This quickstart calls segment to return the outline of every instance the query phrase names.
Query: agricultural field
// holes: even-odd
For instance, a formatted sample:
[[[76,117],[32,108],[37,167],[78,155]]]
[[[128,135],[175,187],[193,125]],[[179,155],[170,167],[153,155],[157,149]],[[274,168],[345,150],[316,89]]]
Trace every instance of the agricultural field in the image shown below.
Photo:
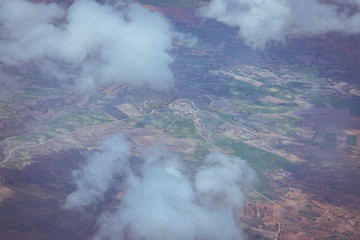
[[[127,115],[116,107],[112,106],[108,106],[104,108],[105,113],[106,112],[118,120],[120,120],[128,118],[128,115]]]
[[[67,93],[66,92],[62,90],[54,88],[46,88],[40,87],[34,88],[36,87],[32,87],[30,88],[26,88],[23,93],[25,95],[31,97],[60,97]]]
[[[108,80],[101,79],[103,71],[96,71],[102,64],[111,66],[112,59],[101,51],[119,43],[125,46],[128,42],[114,41],[109,44],[99,44],[86,54],[85,62],[95,69],[83,69],[81,65],[62,69],[65,63],[60,61],[59,66],[68,79],[63,82],[38,73],[37,58],[18,66],[8,66],[0,60],[0,81],[6,83],[0,93],[0,239],[89,239],[94,238],[103,219],[122,210],[134,182],[144,187],[146,204],[157,198],[169,205],[203,207],[202,199],[216,198],[211,207],[213,214],[220,207],[228,207],[225,193],[196,194],[196,174],[202,171],[222,164],[203,161],[214,150],[224,154],[217,160],[230,159],[234,165],[245,162],[246,172],[257,176],[250,184],[235,173],[236,180],[234,185],[244,196],[236,200],[240,205],[229,208],[236,220],[235,224],[244,231],[244,239],[272,239],[276,240],[299,239],[360,239],[360,167],[360,113],[359,54],[356,50],[360,41],[357,34],[348,37],[335,33],[312,36],[286,36],[286,42],[278,45],[272,42],[263,49],[254,49],[244,40],[243,31],[211,18],[203,18],[198,11],[200,6],[209,5],[209,0],[135,0],[164,22],[165,33],[178,32],[159,44],[168,46],[163,52],[165,70],[170,73],[168,88],[161,85],[161,70],[144,84],[124,71]],[[163,195],[145,184],[147,167],[158,167],[152,180],[157,180],[159,167],[173,156],[179,157],[175,165],[175,182],[185,180],[191,197],[189,203],[179,202],[173,196]],[[88,163],[96,163],[88,178],[90,183],[84,184],[86,193],[92,186],[101,196],[85,207],[64,208],[65,200],[83,184],[77,177],[87,170]],[[94,70],[94,91],[81,91],[71,84],[76,81],[76,74]],[[130,32],[137,33],[143,28],[131,29],[131,23],[142,24],[128,12],[122,12],[128,5],[120,4],[107,9],[112,13],[119,11]],[[137,65],[146,62],[139,70],[152,69],[152,57],[146,58],[147,51],[141,50],[141,54],[132,54]],[[70,24],[57,19],[49,23],[54,27]],[[122,156],[108,162],[109,155],[116,155],[123,150]],[[168,162],[165,176],[170,175],[173,162]],[[112,1],[96,1],[100,4],[119,4]],[[73,3],[69,0],[62,7],[71,7]],[[216,186],[225,192],[227,185]],[[52,6],[60,1],[46,1]],[[119,134],[114,142],[106,142]],[[130,175],[140,181],[128,180]],[[226,11],[237,11],[231,8]]]
[[[358,142],[357,136],[355,135],[347,135],[346,138],[346,144],[352,146],[357,146]]]

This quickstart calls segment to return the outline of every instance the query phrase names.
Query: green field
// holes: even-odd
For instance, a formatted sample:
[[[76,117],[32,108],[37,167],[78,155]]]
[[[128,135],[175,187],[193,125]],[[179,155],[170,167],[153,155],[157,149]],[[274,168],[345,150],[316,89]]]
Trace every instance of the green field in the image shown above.
[[[263,97],[268,95],[276,97],[290,102],[294,100],[296,95],[301,94],[312,89],[312,85],[310,83],[302,82],[297,82],[295,81],[280,85],[281,84],[268,84],[269,81],[266,79],[261,79],[255,79],[266,84],[258,87],[248,83],[236,80],[234,80],[230,83],[226,84],[210,83],[203,84],[202,88],[210,91],[216,95],[225,96],[228,98],[233,98],[238,99],[240,95],[246,95],[247,98],[256,99]]]
[[[100,113],[90,112],[91,113],[83,114],[69,114],[53,122],[47,122],[46,125],[49,125],[54,130],[50,131],[49,131],[44,134],[47,138],[47,140],[52,138],[57,135],[60,134],[64,133],[63,129],[69,132],[72,132],[80,128],[88,126],[96,125],[104,123],[113,121],[113,119],[112,119],[106,115]]]
[[[335,133],[326,132],[325,134],[324,143],[333,145],[337,143],[337,134]]]
[[[273,132],[274,133],[284,136],[294,138],[296,138],[299,133],[301,132],[302,124],[302,119],[300,118],[295,117],[291,116],[281,116],[283,115],[275,116],[270,118],[266,118],[264,119],[270,123],[266,124],[265,124],[267,129]]]
[[[308,94],[307,95],[307,99],[315,106],[319,108],[325,108],[324,102],[328,102],[336,109],[350,109],[350,115],[354,117],[360,117],[360,101],[353,99],[344,99],[336,96],[324,95],[315,95],[312,93]]]
[[[201,136],[198,134],[194,123],[192,119],[187,119],[180,117],[173,125],[169,130],[169,134],[175,137],[183,138],[198,139],[202,140]]]
[[[198,166],[210,151],[213,147],[204,140],[198,133],[195,127],[193,120],[179,117],[176,121],[171,127],[168,131],[168,134],[175,137],[189,139],[193,140],[197,143],[194,155],[184,155],[183,158],[192,162],[196,162],[196,166]],[[161,129],[165,130],[177,117],[177,116],[171,113],[165,113],[160,116],[156,115],[149,115],[142,118],[133,118],[126,121],[135,127],[142,128],[152,128]]]
[[[0,112],[1,116],[11,115],[12,111],[11,106],[11,102],[4,99],[0,99]]]
[[[140,117],[136,117],[130,118],[126,120],[124,120],[133,126],[133,127],[140,128],[153,128],[165,130],[176,118],[176,115],[175,115],[171,113],[154,113],[156,114],[152,114]]]
[[[268,185],[269,181],[262,173],[262,171],[266,170],[270,171],[278,169],[284,169],[289,171],[293,171],[296,169],[296,165],[290,162],[286,159],[281,157],[249,145],[245,143],[240,142],[228,139],[225,139],[214,143],[218,146],[227,152],[229,152],[236,156],[240,157],[246,160],[250,166],[252,168],[258,172],[258,178],[260,182],[256,185],[256,189],[263,194],[270,198],[274,198],[266,193],[270,193],[272,191]]]
[[[256,98],[263,96],[262,92],[257,89],[254,85],[241,81],[237,80],[233,80],[232,82],[226,84],[220,83],[208,83],[202,84],[201,88],[209,91],[216,95],[226,97],[224,98],[238,99],[244,94]]]
[[[246,159],[250,166],[259,173],[258,176],[259,182],[260,183],[256,185],[256,189],[261,192],[266,196],[270,198],[274,198],[266,194],[266,192],[271,192],[271,190],[268,186],[268,180],[262,173],[261,175],[261,170],[265,169],[269,170],[282,167],[289,170],[294,168],[293,164],[289,162],[285,159],[272,154],[250,146],[246,144],[239,142],[232,142],[229,140],[225,141],[216,142],[215,145],[223,149],[223,150],[233,152],[235,156],[238,156]],[[194,124],[192,120],[190,119],[179,118],[169,132],[173,136],[181,138],[190,138],[198,143],[193,157],[188,156],[183,159],[190,160],[195,163],[194,168],[199,167],[206,155],[212,151],[213,147],[204,140],[197,132]],[[269,159],[264,160],[265,156]]]
[[[293,90],[294,89],[289,87],[271,84],[266,84],[268,85],[263,85],[259,87],[259,91],[260,89],[262,91],[264,95],[269,95],[288,101],[293,101],[295,98],[294,94],[296,94],[297,93]]]
[[[56,123],[54,127],[57,128],[65,129],[70,132],[72,132],[79,128],[83,126],[88,126],[88,124],[84,119],[77,115],[73,114],[68,114],[70,115],[65,115],[60,121]]]
[[[224,112],[218,113],[219,117],[225,121],[235,125],[241,126],[241,127],[245,126],[252,129],[264,132],[268,132],[270,131],[284,136],[289,137],[295,138],[301,132],[302,124],[302,119],[295,117],[276,114],[270,116],[268,115],[262,115],[261,113],[257,114],[253,114],[245,115],[237,117],[240,124],[233,120],[233,116]],[[246,109],[243,110],[246,111]]]
[[[311,211],[304,211],[300,210],[299,213],[300,214],[304,216],[309,216],[315,218],[320,217],[321,215],[315,212]]]
[[[312,87],[310,83],[305,82],[301,82],[293,81],[294,82],[290,82],[286,83],[286,86],[291,89],[297,92],[301,92],[300,93],[308,91],[312,89]]]
[[[92,104],[96,104],[98,100],[98,96],[96,95],[94,95],[90,97],[89,102]]]
[[[254,102],[246,102],[238,100],[230,101],[224,101],[221,112],[217,112],[223,119],[229,122],[232,122],[232,117],[238,117],[242,118],[247,119],[253,115],[255,116],[255,114],[258,116],[262,114],[274,114],[274,116],[288,112],[297,108],[297,105],[292,103],[277,104],[269,103],[265,103],[260,101]],[[240,114],[234,115],[228,114],[227,111],[235,111]]]
[[[32,87],[24,90],[24,94],[28,96],[41,97],[48,96],[52,97],[56,97],[63,96],[66,92],[62,90],[58,89],[50,88],[46,88],[40,87],[38,88]]]
[[[104,108],[104,111],[111,115],[117,119],[120,120],[128,118],[128,116],[123,112],[117,108],[113,106],[108,106]]]
[[[313,142],[317,137],[319,135],[319,131],[316,131],[311,140]]]
[[[22,135],[18,135],[13,137],[12,136],[11,141],[16,141],[30,143],[37,143],[37,140],[32,138],[28,136]]]
[[[230,152],[237,156],[239,156],[247,160],[250,166],[256,170],[265,170],[278,169],[282,168],[292,172],[295,169],[296,165],[290,162],[284,158],[265,151],[254,147],[244,143],[228,139],[221,140],[223,141],[216,142],[216,145],[220,147],[226,151],[226,152]]]
[[[347,135],[346,138],[346,144],[352,146],[357,146],[357,136],[355,135]]]

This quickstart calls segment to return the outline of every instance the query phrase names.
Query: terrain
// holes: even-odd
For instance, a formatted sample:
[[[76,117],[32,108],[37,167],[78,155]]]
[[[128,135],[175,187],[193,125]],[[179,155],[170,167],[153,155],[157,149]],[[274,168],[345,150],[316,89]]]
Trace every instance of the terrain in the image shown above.
[[[259,181],[255,186],[240,185],[246,192],[246,201],[243,209],[236,209],[235,213],[238,223],[251,239],[360,239],[360,233],[360,108],[359,57],[351,48],[359,45],[360,38],[356,35],[347,38],[334,34],[293,40],[286,46],[273,46],[266,50],[256,51],[246,46],[239,38],[236,30],[211,20],[199,20],[193,7],[200,3],[192,1],[165,1],[160,5],[155,1],[139,1],[152,10],[163,12],[173,23],[176,29],[184,33],[190,39],[177,42],[172,52],[175,60],[171,67],[176,77],[175,86],[167,91],[158,91],[121,84],[100,87],[96,93],[77,93],[59,86],[55,82],[32,77],[32,65],[19,69],[5,68],[7,83],[1,88],[0,111],[1,184],[0,189],[0,239],[86,239],[94,234],[94,217],[102,209],[111,209],[116,201],[121,201],[120,189],[112,189],[100,205],[86,210],[86,214],[62,208],[63,201],[74,188],[70,172],[82,164],[87,153],[100,150],[101,141],[116,132],[123,132],[130,141],[132,158],[140,158],[144,148],[160,141],[168,148],[182,156],[188,169],[187,174],[191,180],[208,152],[215,150],[245,159],[258,174]],[[192,48],[187,43],[196,36],[198,41]]]

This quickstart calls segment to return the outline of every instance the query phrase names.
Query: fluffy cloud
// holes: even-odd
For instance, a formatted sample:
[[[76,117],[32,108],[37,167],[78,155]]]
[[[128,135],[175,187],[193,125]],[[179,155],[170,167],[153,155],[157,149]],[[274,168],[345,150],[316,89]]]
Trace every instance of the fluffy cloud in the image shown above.
[[[252,180],[255,175],[254,171],[244,172],[250,169],[245,162],[239,159],[227,157],[221,153],[213,153],[206,159],[210,164],[203,168],[196,176],[194,188],[191,183],[183,174],[179,158],[167,152],[157,148],[150,157],[146,159],[141,178],[134,177],[128,181],[128,188],[122,199],[118,210],[113,214],[105,214],[99,219],[100,231],[95,239],[102,239],[107,237],[111,239],[146,239],[150,240],[163,239],[187,240],[198,239],[241,239],[243,234],[234,221],[232,211],[233,203],[239,206],[243,204],[243,196],[235,182],[247,176],[251,178],[243,180]],[[217,204],[214,199],[219,199],[217,193],[221,193],[225,203],[224,205]],[[235,163],[237,159],[241,164]],[[235,194],[230,191],[235,189]]]
[[[128,158],[128,145],[123,135],[119,134],[106,140],[101,146],[102,152],[97,152],[89,156],[87,163],[79,170],[73,171],[73,180],[76,185],[76,190],[70,194],[67,198],[64,206],[65,208],[84,207],[97,202],[103,199],[105,194],[114,183],[115,177],[122,175],[129,171]]]
[[[102,154],[93,155],[85,168],[79,172],[85,173],[101,171],[101,174],[91,174],[91,182],[98,181],[97,176],[101,175],[100,183],[105,176],[105,187],[101,194],[108,189],[108,184],[112,181],[106,180],[114,173],[126,169],[127,174],[123,183],[126,187],[119,206],[115,212],[103,212],[97,220],[99,230],[93,239],[142,239],[146,240],[167,239],[177,240],[214,239],[221,239],[228,240],[243,239],[244,235],[241,230],[236,224],[233,214],[233,206],[243,206],[244,197],[238,186],[239,182],[253,183],[256,176],[255,172],[247,165],[246,161],[237,158],[229,157],[219,152],[211,153],[206,159],[204,165],[196,175],[193,184],[185,175],[186,170],[179,157],[169,152],[161,146],[154,146],[146,151],[144,164],[134,173],[129,166],[129,161],[125,161],[117,155],[126,156],[123,150],[115,150],[118,140],[113,138],[106,141],[106,145],[112,148],[104,148]],[[119,159],[116,168],[113,163],[102,165],[106,156],[112,159]],[[75,182],[85,182],[82,178],[90,174],[80,174],[80,178],[75,178]],[[88,188],[90,193],[94,187],[90,184]],[[98,163],[94,165],[95,157]],[[81,196],[87,196],[84,192]],[[92,204],[89,200],[86,204]],[[75,193],[80,192],[79,188]],[[123,169],[119,165],[124,165]]]
[[[173,60],[168,52],[172,47],[173,38],[175,34],[170,25],[160,14],[152,12],[133,2],[127,3],[122,2],[114,4],[107,3],[103,5],[91,0],[78,0],[67,9],[63,9],[59,5],[39,3],[35,4],[24,0],[1,0],[0,5],[0,61],[7,65],[17,65],[30,62],[37,65],[44,73],[63,81],[73,78],[74,84],[81,89],[94,89],[96,86],[116,82],[123,82],[135,85],[148,85],[154,88],[165,88],[172,84],[173,75],[169,67]]]
[[[308,36],[316,34],[321,34],[333,31],[337,31],[347,33],[356,33],[360,31],[360,15],[356,10],[360,5],[360,0],[337,0],[329,1],[307,0],[296,1],[292,0],[212,0],[208,5],[200,9],[200,15],[210,18],[213,18],[230,26],[239,28],[239,33],[248,45],[256,49],[263,48],[271,41],[284,42],[287,36],[295,35],[299,34]]]
[[[197,174],[195,180],[195,187],[198,193],[200,193],[204,195],[219,196],[231,205],[234,206],[241,206],[243,202],[244,198],[242,191],[238,187],[239,184],[250,183],[254,183],[256,180],[256,172],[250,168],[246,161],[236,157],[229,157],[220,152],[211,152],[206,158],[203,166]]]

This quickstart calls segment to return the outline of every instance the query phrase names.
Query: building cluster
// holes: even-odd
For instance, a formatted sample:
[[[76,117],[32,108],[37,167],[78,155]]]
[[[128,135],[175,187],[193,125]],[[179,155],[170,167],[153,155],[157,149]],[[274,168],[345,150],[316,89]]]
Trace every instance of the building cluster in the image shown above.
[[[179,99],[169,105],[169,109],[173,111],[175,115],[179,115],[182,117],[191,117],[196,119],[199,113],[199,110],[191,103],[183,99]]]

